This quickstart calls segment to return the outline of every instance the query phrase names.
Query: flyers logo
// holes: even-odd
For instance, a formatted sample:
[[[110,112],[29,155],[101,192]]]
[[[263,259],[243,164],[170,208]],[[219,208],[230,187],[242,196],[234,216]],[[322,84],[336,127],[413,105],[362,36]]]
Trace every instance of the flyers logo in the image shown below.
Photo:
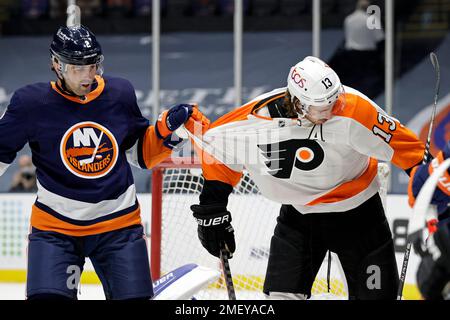
[[[102,126],[94,122],[82,122],[75,125],[68,129],[61,140],[60,149],[61,159],[68,170],[75,175],[82,178],[93,179],[102,177],[109,173],[116,163],[118,155],[118,148],[117,141],[109,130]]]
[[[265,164],[269,170],[268,173],[277,178],[284,179],[290,179],[294,167],[300,170],[309,171],[318,167],[324,161],[324,151],[317,141],[306,139],[294,139],[265,145],[257,145],[265,159],[266,159]]]

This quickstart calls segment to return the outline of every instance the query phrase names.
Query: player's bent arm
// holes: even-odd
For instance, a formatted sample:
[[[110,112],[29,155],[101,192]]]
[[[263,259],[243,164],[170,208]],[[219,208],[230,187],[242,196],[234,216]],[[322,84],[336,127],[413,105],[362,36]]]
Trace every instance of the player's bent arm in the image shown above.
[[[166,142],[167,138],[163,139],[159,138],[156,133],[156,130],[154,126],[149,126],[144,136],[142,144],[142,157],[146,168],[148,169],[152,168],[158,164],[171,155],[172,148],[168,146]],[[171,136],[167,137],[171,139]]]
[[[0,176],[4,173],[15,158],[17,154],[27,142],[29,137],[29,130],[30,130],[28,118],[28,113],[22,103],[18,93],[15,93],[11,99],[10,103],[2,117],[0,119]]]
[[[374,103],[356,94],[348,94],[348,99],[352,102],[349,107],[346,106],[338,115],[349,119],[349,135],[348,133],[349,144],[358,152],[383,161],[389,161],[409,174],[409,170],[422,161],[425,147],[424,145],[411,130],[404,126],[396,119],[387,115],[383,110]]]
[[[234,171],[219,162],[211,164],[202,163],[204,182],[202,191],[200,195],[200,205],[191,205],[191,209],[198,224],[198,236],[201,243],[206,250],[213,256],[219,257],[221,248],[226,247],[230,253],[230,258],[235,250],[234,230],[231,224],[232,219],[231,214],[227,209],[228,200],[229,196],[233,190],[233,186],[240,180],[241,172]]]
[[[202,166],[204,181],[202,192],[200,196],[200,204],[191,206],[194,217],[198,224],[198,236],[204,248],[212,255],[219,257],[221,247],[226,246],[231,254],[235,251],[234,231],[231,225],[231,215],[227,209],[228,199],[235,185],[241,180],[243,165],[238,163],[225,165],[217,160],[195,143],[194,146],[198,156],[202,162]],[[224,124],[245,119],[252,112],[253,105],[247,105],[234,110],[218,119],[208,127],[215,128]]]
[[[186,104],[180,104],[172,107],[161,114],[154,126],[148,126],[143,134],[137,140],[134,146],[127,151],[127,158],[130,163],[140,168],[149,169],[160,163],[169,156],[174,148],[180,148],[183,143],[183,139],[172,133],[183,124],[188,122],[192,117],[203,116],[205,120],[209,122],[194,105]],[[136,113],[140,116],[140,111]]]

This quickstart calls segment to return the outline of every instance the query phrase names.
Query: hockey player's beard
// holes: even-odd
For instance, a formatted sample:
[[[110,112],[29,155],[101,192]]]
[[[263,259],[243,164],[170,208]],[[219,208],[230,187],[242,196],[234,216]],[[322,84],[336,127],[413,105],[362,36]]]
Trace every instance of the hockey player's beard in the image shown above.
[[[83,80],[77,83],[78,84],[69,83],[66,79],[64,83],[65,91],[74,96],[79,96],[77,97],[83,98],[92,91],[92,87],[95,80],[96,79],[92,80],[88,79],[90,80]]]

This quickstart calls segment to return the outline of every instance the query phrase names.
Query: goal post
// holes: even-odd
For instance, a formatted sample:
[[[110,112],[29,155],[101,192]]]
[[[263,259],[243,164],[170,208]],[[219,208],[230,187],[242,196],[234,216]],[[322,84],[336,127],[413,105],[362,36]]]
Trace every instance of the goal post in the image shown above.
[[[155,280],[161,277],[161,251],[162,229],[162,218],[163,214],[162,210],[164,186],[163,183],[164,173],[166,169],[180,169],[201,168],[201,164],[194,158],[186,157],[181,157],[174,160],[170,158],[164,161],[152,169],[152,178],[151,193],[152,197],[151,216],[151,233],[150,242],[151,258],[150,256],[152,276]]]

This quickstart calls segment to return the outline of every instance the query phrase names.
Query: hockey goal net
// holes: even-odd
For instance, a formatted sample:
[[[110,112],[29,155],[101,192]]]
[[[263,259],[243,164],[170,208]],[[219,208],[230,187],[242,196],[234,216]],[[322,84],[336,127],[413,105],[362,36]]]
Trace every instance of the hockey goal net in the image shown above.
[[[153,169],[152,178],[151,258],[152,277],[156,279],[168,272],[185,264],[192,263],[221,271],[219,259],[212,256],[202,247],[197,236],[197,226],[190,209],[190,205],[198,203],[203,181],[200,165],[189,158],[175,158],[161,164]],[[232,213],[237,249],[230,263],[237,299],[265,299],[262,291],[268,259],[270,241],[280,208],[280,204],[267,199],[261,195],[257,187],[250,178],[246,172],[230,196],[227,209]],[[317,275],[312,290],[313,298],[325,299],[330,298],[345,299],[347,295],[345,276],[335,254],[327,254]],[[225,284],[222,278],[196,294],[195,299],[228,299]],[[384,166],[378,171],[382,181],[386,182],[388,172]]]

